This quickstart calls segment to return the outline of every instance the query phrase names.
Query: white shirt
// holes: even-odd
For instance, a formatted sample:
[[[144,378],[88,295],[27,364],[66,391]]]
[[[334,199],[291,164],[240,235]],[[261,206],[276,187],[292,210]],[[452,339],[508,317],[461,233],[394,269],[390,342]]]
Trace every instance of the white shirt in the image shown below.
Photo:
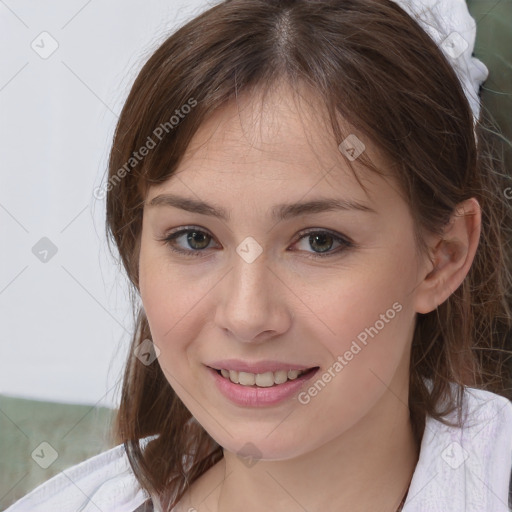
[[[419,458],[412,480],[403,512],[510,512],[508,497],[512,466],[512,403],[505,398],[486,391],[466,388],[465,422],[463,428],[448,427],[428,416],[421,444]],[[134,512],[147,498],[145,492],[140,488],[131,470],[123,446],[119,445],[60,473],[38,487],[10,507],[4,512]],[[456,411],[448,418],[454,419]]]

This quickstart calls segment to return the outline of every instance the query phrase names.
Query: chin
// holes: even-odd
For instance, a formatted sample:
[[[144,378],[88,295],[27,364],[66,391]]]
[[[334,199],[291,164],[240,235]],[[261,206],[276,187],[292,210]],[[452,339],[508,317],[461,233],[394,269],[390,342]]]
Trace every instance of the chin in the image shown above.
[[[261,429],[256,433],[254,432],[241,436],[239,431],[236,437],[230,437],[223,432],[221,436],[217,437],[212,436],[225,450],[250,463],[259,460],[271,461],[288,460],[300,456],[310,449],[314,448],[305,445],[304,440],[310,436],[306,433],[299,439],[294,437],[292,432],[284,431],[280,435],[276,435],[276,430],[269,437],[268,433],[271,429]]]

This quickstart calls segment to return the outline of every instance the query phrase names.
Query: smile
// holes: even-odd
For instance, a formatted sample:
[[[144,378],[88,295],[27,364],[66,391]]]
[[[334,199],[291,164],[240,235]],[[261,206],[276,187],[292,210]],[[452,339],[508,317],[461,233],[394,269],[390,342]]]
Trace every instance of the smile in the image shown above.
[[[268,387],[283,384],[289,380],[294,380],[305,373],[311,370],[279,370],[275,372],[254,373],[239,371],[222,369],[217,371],[218,373],[233,383],[245,386]]]
[[[296,396],[306,384],[319,370],[318,366],[310,368],[304,367],[300,369],[284,369],[282,364],[280,369],[267,370],[256,373],[238,370],[222,368],[223,364],[216,368],[206,366],[207,370],[213,378],[214,387],[226,398],[231,402],[239,406],[248,407],[263,407],[276,406],[289,400]]]

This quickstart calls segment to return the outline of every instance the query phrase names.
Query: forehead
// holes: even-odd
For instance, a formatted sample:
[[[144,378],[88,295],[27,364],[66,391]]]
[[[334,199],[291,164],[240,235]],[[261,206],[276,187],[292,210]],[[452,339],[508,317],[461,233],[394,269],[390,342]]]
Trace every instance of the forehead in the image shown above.
[[[273,189],[281,187],[293,193],[294,199],[299,194],[306,195],[314,188],[316,192],[349,191],[352,197],[364,200],[382,179],[357,161],[350,162],[340,150],[334,137],[325,105],[310,91],[304,87],[295,90],[285,82],[279,82],[270,89],[256,89],[244,92],[205,119],[193,137],[174,175],[157,189],[170,189],[178,176],[186,177],[209,192],[216,188],[229,186],[231,192],[264,183]],[[380,170],[385,163],[376,146],[361,134],[357,136],[342,119],[341,126],[348,136],[364,140],[364,152]],[[154,187],[148,195],[151,199],[158,192]],[[367,189],[363,190],[355,177],[354,172]]]

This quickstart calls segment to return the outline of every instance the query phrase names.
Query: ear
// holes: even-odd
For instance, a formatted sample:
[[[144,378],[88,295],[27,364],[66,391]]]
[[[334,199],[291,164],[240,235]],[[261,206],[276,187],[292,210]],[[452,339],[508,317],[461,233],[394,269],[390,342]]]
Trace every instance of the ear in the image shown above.
[[[432,259],[428,264],[431,268],[416,288],[415,299],[415,311],[424,314],[431,312],[441,304],[460,286],[470,269],[478,246],[481,227],[481,211],[479,203],[474,197],[457,205],[441,237],[437,235],[430,237],[427,241]]]

